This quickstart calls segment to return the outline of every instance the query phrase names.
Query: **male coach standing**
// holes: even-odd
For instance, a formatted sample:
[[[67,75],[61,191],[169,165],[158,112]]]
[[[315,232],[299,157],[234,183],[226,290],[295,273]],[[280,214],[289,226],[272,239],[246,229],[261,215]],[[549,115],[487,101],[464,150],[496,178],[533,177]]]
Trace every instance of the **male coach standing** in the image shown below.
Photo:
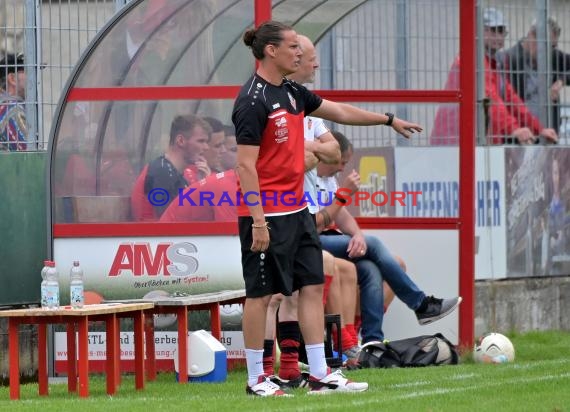
[[[268,379],[263,372],[263,347],[267,306],[272,295],[278,292],[288,296],[295,290],[299,290],[299,323],[305,340],[310,376],[309,381],[310,393],[337,392],[360,392],[368,389],[368,384],[352,382],[344,377],[340,371],[330,373],[326,364],[323,340],[324,318],[322,302],[323,275],[322,252],[314,221],[303,203],[304,165],[304,116],[310,114],[339,123],[357,125],[388,125],[406,137],[422,130],[421,126],[398,119],[392,113],[380,114],[366,111],[350,105],[322,99],[304,87],[284,78],[297,70],[302,53],[296,32],[290,27],[276,21],[269,21],[245,32],[243,40],[259,63],[258,71],[243,86],[235,102],[232,119],[236,128],[237,152],[238,192],[249,193],[247,205],[238,206],[238,218],[246,296],[243,318],[243,329],[248,375],[246,393],[261,396],[274,396],[285,395],[279,386]],[[295,202],[279,203],[285,193],[293,193]]]

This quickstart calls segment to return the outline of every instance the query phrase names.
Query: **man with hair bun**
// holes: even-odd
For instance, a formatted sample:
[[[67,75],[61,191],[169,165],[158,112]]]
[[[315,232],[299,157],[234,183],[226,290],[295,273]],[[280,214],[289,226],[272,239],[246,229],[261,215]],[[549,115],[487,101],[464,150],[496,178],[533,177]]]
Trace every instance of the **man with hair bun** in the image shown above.
[[[298,69],[302,53],[296,31],[277,21],[269,21],[245,32],[243,40],[259,63],[257,71],[243,86],[235,102],[232,119],[236,129],[237,153],[238,192],[243,200],[238,207],[238,220],[246,294],[243,318],[243,329],[248,375],[246,393],[259,396],[278,396],[286,394],[263,373],[263,347],[267,307],[272,295],[278,292],[288,296],[299,289],[298,314],[301,331],[305,339],[310,376],[308,383],[310,394],[333,392],[361,392],[368,389],[368,384],[349,381],[339,370],[331,373],[326,364],[323,341],[324,319],[322,300],[324,276],[323,271],[322,252],[315,225],[303,199],[304,167],[304,134],[303,117],[309,114],[339,123],[355,125],[387,125],[406,137],[422,130],[421,126],[399,119],[390,113],[382,114],[366,111],[351,105],[326,100],[285,77]]]

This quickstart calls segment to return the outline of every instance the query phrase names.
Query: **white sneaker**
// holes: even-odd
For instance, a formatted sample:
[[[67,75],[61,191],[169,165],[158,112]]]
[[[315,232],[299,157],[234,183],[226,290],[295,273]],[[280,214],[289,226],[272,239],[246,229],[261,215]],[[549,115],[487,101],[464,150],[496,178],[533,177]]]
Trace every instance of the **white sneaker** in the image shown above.
[[[337,392],[353,392],[353,393],[366,391],[368,388],[368,383],[364,382],[354,382],[347,379],[339,369],[331,373],[319,380],[311,376],[309,382],[311,389],[307,394],[323,394]]]
[[[258,377],[258,383],[251,387],[248,384],[246,387],[246,393],[249,395],[260,396],[264,397],[275,396],[279,396],[290,397],[293,395],[287,394],[281,390],[280,386],[273,382],[266,375],[262,375]]]

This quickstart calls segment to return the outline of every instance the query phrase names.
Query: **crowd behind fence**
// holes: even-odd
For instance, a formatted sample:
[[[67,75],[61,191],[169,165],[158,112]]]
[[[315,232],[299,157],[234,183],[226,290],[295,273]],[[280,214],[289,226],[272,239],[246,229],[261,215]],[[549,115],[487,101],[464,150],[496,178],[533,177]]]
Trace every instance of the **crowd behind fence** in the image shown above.
[[[83,52],[91,40],[120,7],[129,0],[85,0],[81,1],[39,0],[3,0],[0,6],[0,61],[9,53],[25,57],[22,67],[25,68],[26,78],[25,95],[23,103],[28,131],[26,150],[46,150],[51,125],[57,104],[68,78]],[[7,74],[8,68],[4,63],[0,68],[0,79]],[[5,85],[1,83],[0,88],[5,89]],[[6,150],[5,144],[0,150]]]
[[[537,142],[547,143],[552,140],[544,130],[553,129],[559,144],[566,144],[570,138],[570,68],[565,51],[570,52],[570,7],[566,0],[490,0],[481,2],[477,14],[477,104],[479,121],[476,135],[478,144],[531,142],[529,137],[518,130],[528,128]],[[433,0],[412,0],[405,2],[389,0],[370,0],[357,7],[316,38],[321,65],[314,88],[320,89],[371,90],[392,89],[423,90],[453,88],[453,66],[459,50],[459,2],[455,0],[439,0],[436,8]],[[26,77],[23,101],[11,101],[11,105],[20,105],[27,124],[26,146],[17,147],[0,141],[0,150],[12,149],[45,150],[57,103],[72,70],[93,37],[128,0],[91,0],[62,2],[58,0],[4,0],[0,8],[0,57],[23,54]],[[349,134],[357,147],[376,147],[411,144],[416,145],[457,144],[457,105],[357,103],[368,109],[394,112],[398,116],[411,119],[425,126],[425,133],[409,142],[397,137],[385,127],[359,128],[331,126]],[[488,62],[486,42],[498,41],[497,64]],[[498,97],[489,94],[489,70],[493,71]],[[520,99],[503,99],[508,82]],[[0,80],[9,73],[7,61],[0,68]],[[279,14],[277,4],[275,18],[288,18]],[[1,122],[4,132],[8,126]],[[561,52],[550,53],[555,48]]]

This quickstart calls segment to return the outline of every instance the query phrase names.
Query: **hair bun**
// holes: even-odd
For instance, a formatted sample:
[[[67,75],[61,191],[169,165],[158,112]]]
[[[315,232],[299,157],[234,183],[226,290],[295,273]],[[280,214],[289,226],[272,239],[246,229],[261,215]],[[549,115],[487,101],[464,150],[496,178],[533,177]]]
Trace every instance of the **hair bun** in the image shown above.
[[[251,47],[255,38],[256,32],[256,30],[252,28],[246,31],[243,36],[243,40],[246,46]]]

